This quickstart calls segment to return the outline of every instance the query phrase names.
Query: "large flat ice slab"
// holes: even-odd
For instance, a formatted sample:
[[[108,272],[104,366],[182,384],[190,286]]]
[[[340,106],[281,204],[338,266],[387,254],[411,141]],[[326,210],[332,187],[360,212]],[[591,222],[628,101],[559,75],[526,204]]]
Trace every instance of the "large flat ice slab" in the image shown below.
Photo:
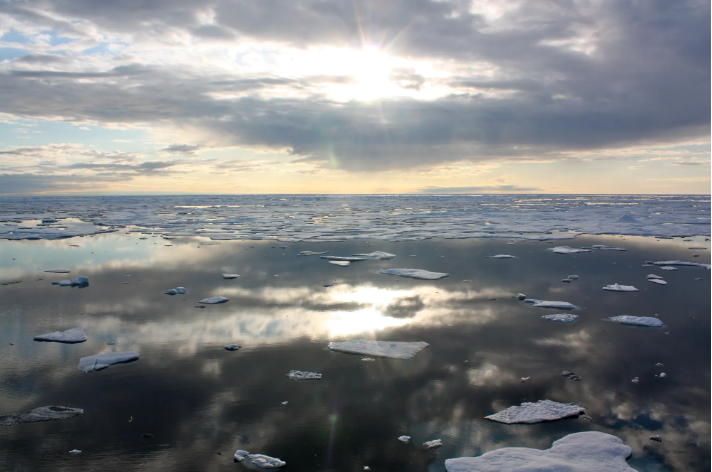
[[[123,352],[116,352],[100,354],[92,356],[81,358],[78,367],[79,371],[87,373],[93,371],[98,371],[107,368],[111,365],[119,363],[124,363],[134,361],[139,358],[139,353],[135,351],[127,351]]]
[[[207,298],[206,298],[199,301],[199,303],[204,304],[218,304],[227,302],[229,299],[225,297],[221,296],[215,296]]]
[[[705,268],[709,270],[711,266],[708,264],[702,263],[688,262],[677,260],[670,260],[666,261],[649,262],[649,263],[660,266],[681,266],[700,267]]]
[[[365,340],[350,340],[352,341],[334,342],[329,343],[328,348],[333,351],[379,357],[385,357],[403,359],[409,359],[413,357],[420,351],[429,346],[427,342],[409,342],[387,341]]]
[[[631,455],[631,448],[623,444],[622,440],[615,436],[599,432],[591,431],[571,434],[554,442],[550,449],[543,450],[521,447],[507,447],[488,452],[478,457],[466,457],[446,459],[445,466],[447,472],[589,472],[630,472],[635,470],[626,463],[626,459]]]
[[[556,247],[547,249],[550,251],[559,254],[570,254],[587,252],[591,252],[591,250],[587,249],[579,248],[575,248],[567,246],[558,246]]]
[[[383,269],[378,272],[381,274],[410,278],[426,280],[435,280],[449,276],[449,273],[431,272],[426,270],[416,269],[412,269],[393,268],[389,269]]]
[[[87,340],[84,327],[80,327],[76,328],[73,328],[62,332],[58,331],[53,332],[36,336],[32,339],[36,341],[49,341],[65,343],[79,343],[84,342]]]
[[[545,308],[563,309],[567,309],[571,310],[577,308],[576,306],[568,302],[560,301],[553,301],[533,299],[528,298],[523,300],[523,302],[530,305],[534,307]]]
[[[639,291],[636,287],[628,285],[622,285],[615,283],[616,284],[611,284],[603,287],[603,290],[611,291],[626,292],[635,292]]]
[[[73,408],[62,406],[43,406],[24,413],[0,416],[0,425],[7,426],[18,424],[43,421],[59,420],[73,417],[82,414],[84,410],[77,408]]]
[[[621,315],[619,316],[614,316],[607,319],[616,322],[620,324],[632,326],[651,327],[661,327],[665,324],[659,319],[655,317],[643,317],[627,315]]]
[[[376,251],[366,254],[354,254],[354,256],[359,257],[363,257],[368,259],[383,260],[388,260],[392,259],[396,257],[396,255],[380,251]]]
[[[535,403],[529,402],[525,402],[518,406],[513,406],[492,415],[485,416],[485,418],[494,421],[508,424],[523,423],[530,424],[561,419],[570,417],[574,417],[584,413],[584,408],[578,405],[557,402],[549,400],[540,400]]]

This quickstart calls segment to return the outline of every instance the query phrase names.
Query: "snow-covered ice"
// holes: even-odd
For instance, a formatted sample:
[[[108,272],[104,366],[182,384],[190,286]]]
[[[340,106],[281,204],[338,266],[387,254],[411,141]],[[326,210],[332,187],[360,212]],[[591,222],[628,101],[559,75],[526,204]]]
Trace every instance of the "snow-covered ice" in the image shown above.
[[[170,289],[165,291],[164,294],[172,295],[181,294],[188,294],[187,290],[183,287],[175,287],[177,288]]]
[[[437,448],[442,446],[442,440],[440,439],[433,439],[435,440],[430,440],[423,443],[423,446],[429,449],[433,448]]]
[[[81,358],[77,368],[79,371],[87,373],[93,371],[98,371],[107,368],[113,364],[129,362],[137,360],[139,357],[139,353],[135,351],[127,351],[123,352],[119,352],[105,353]]]
[[[540,400],[535,403],[529,402],[525,402],[518,406],[513,406],[492,415],[485,416],[486,419],[507,424],[524,423],[530,424],[561,419],[580,415],[584,413],[584,408],[578,405],[557,402],[549,400]]]
[[[317,373],[313,372],[293,370],[286,375],[291,379],[296,380],[314,380],[322,378],[322,374]]]
[[[660,266],[661,271],[662,270],[671,271],[677,271],[678,269],[672,266]]]
[[[328,348],[333,351],[379,357],[385,357],[403,359],[410,359],[430,344],[423,342],[408,342],[388,341],[366,340],[350,340],[352,341],[334,342],[330,342]]]
[[[653,317],[643,317],[627,315],[620,315],[607,318],[611,321],[616,322],[620,324],[632,326],[651,327],[661,327],[665,325],[659,318]]]
[[[233,458],[239,462],[242,462],[249,454],[249,452],[245,450],[241,450],[239,448],[235,453]]]
[[[409,278],[419,279],[426,280],[435,280],[449,276],[449,273],[431,272],[426,270],[416,269],[412,269],[392,268],[390,269],[383,269],[378,272],[381,274],[399,276]]]
[[[647,280],[650,282],[662,285],[667,285],[667,282],[661,278],[648,278]]]
[[[578,307],[568,302],[560,301],[553,301],[533,299],[525,298],[523,302],[530,305],[534,307],[546,308],[561,309],[574,309]]]
[[[80,454],[82,451],[78,449],[74,449],[67,452],[70,454]]]
[[[65,343],[79,343],[84,342],[87,340],[84,327],[77,327],[62,332],[58,331],[53,332],[36,336],[32,339],[36,341],[49,341]]]
[[[590,252],[592,251],[588,249],[578,248],[574,248],[567,246],[557,246],[557,247],[546,249],[549,251],[559,254],[570,254],[577,253]]]
[[[646,277],[646,278],[651,279],[662,279],[664,278],[660,276],[655,274],[648,274]]]
[[[628,285],[622,285],[615,283],[616,284],[611,284],[603,287],[603,290],[611,291],[626,292],[635,292],[639,291],[636,287]]]
[[[358,262],[367,260],[367,258],[365,257],[351,256],[320,256],[320,258],[325,259],[331,261],[337,261],[354,262]]]
[[[354,256],[359,257],[363,257],[368,259],[383,260],[388,260],[392,259],[396,257],[396,255],[380,251],[376,251],[366,254],[354,254]]]
[[[705,268],[709,270],[711,268],[710,264],[692,262],[688,262],[677,260],[670,260],[666,261],[662,261],[650,262],[652,264],[660,266],[679,266],[700,267]]]
[[[227,302],[229,299],[225,297],[221,296],[215,296],[207,298],[206,298],[199,301],[199,303],[204,304],[218,304]]]
[[[344,267],[350,266],[351,262],[349,261],[334,260],[332,261],[327,261],[331,264],[339,266]]]
[[[503,254],[496,254],[498,255],[491,256],[487,256],[487,258],[502,259],[507,259],[516,258],[516,256]]]
[[[615,436],[595,431],[571,433],[570,435],[553,442],[551,449],[543,450],[521,447],[507,447],[491,451],[476,457],[465,457],[446,459],[445,466],[447,472],[531,472],[537,471],[558,472],[632,472],[636,471],[625,462],[631,454],[631,448],[625,445],[621,439]]]
[[[222,274],[223,279],[235,279],[241,277],[237,274]]]
[[[18,424],[42,421],[59,420],[73,417],[82,414],[84,410],[77,408],[73,408],[62,406],[43,406],[24,413],[4,415],[0,417],[0,425],[7,426]]]
[[[549,315],[543,315],[542,318],[551,321],[561,323],[574,323],[579,319],[579,315],[571,314],[551,314]]]
[[[246,460],[249,465],[253,465],[263,469],[278,468],[286,466],[286,462],[274,457],[261,454],[252,454],[245,450],[238,449],[234,454],[234,459],[239,462],[242,462]]]
[[[566,277],[567,279],[572,280],[578,280],[579,278],[579,276],[577,275],[570,275]]]
[[[411,439],[411,437],[406,435],[403,435],[398,437],[398,440],[405,443],[409,442]]]

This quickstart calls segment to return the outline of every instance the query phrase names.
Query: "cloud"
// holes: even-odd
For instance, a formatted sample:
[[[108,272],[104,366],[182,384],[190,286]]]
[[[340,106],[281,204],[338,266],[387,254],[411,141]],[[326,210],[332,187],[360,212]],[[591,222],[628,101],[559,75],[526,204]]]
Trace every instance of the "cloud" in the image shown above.
[[[455,194],[472,193],[505,192],[526,192],[541,191],[541,188],[531,187],[524,187],[513,185],[499,185],[495,186],[482,186],[460,187],[427,187],[419,190],[420,193],[439,194]]]
[[[201,146],[199,145],[174,144],[160,150],[170,153],[177,154],[193,154],[197,151],[201,149]]]

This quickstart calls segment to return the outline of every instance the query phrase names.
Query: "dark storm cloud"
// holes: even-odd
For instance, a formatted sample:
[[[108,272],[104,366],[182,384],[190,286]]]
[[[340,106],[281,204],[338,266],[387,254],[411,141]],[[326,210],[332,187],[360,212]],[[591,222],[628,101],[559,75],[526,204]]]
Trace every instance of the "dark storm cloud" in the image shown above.
[[[459,94],[429,101],[394,99],[373,103],[335,103],[325,99],[315,87],[327,81],[348,82],[349,78],[211,77],[188,68],[124,65],[104,72],[11,70],[0,77],[0,112],[23,117],[60,117],[68,121],[91,120],[107,123],[144,123],[186,126],[211,131],[216,144],[291,149],[294,155],[352,170],[404,168],[456,159],[555,159],[576,151],[709,137],[710,49],[709,2],[701,1],[594,2],[510,2],[497,20],[469,12],[469,3],[421,0],[385,2],[296,0],[291,2],[237,0],[228,2],[59,0],[53,1],[0,3],[0,12],[24,21],[48,25],[51,18],[75,18],[97,25],[100,29],[143,37],[149,22],[154,39],[172,30],[207,38],[246,37],[294,46],[345,45],[360,47],[364,42],[390,46],[390,52],[406,57],[440,59],[459,65],[457,76],[444,82]],[[427,80],[411,70],[393,70],[390,78],[405,88],[419,90]],[[297,90],[308,98],[264,98],[260,91]],[[215,93],[241,92],[238,98],[215,98]],[[213,25],[200,24],[207,10],[213,12]],[[574,43],[588,54],[567,47]],[[80,79],[96,79],[79,85]]]

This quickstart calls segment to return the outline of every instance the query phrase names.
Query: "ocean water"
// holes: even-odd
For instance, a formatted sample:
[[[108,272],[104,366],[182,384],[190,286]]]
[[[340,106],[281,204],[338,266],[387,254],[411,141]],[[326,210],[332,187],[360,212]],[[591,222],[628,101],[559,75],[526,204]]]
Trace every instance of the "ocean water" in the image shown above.
[[[536,197],[524,198],[537,208],[508,208],[509,197],[500,197],[488,211],[484,196],[468,207],[466,197],[407,197],[376,205],[374,197],[312,197],[306,211],[284,197],[138,197],[115,199],[10,199],[14,208],[2,207],[6,240],[0,240],[0,282],[22,281],[0,287],[0,415],[22,412],[48,404],[82,408],[85,414],[65,420],[0,426],[0,463],[9,471],[62,470],[230,471],[246,469],[231,458],[237,448],[281,458],[292,471],[434,471],[444,471],[444,459],[479,454],[506,446],[548,448],[554,440],[578,431],[601,431],[619,436],[634,452],[628,463],[638,471],[710,470],[710,271],[703,267],[682,267],[670,272],[644,262],[674,260],[710,264],[709,219],[709,198],[647,197],[578,197],[570,203],[535,204]],[[582,404],[588,416],[532,425],[504,425],[483,418],[512,405],[541,399]],[[411,359],[361,360],[363,356],[330,352],[327,343],[351,339],[425,341],[430,345]],[[140,352],[140,360],[85,374],[76,370],[80,357],[131,350]],[[566,301],[576,305],[577,323],[559,324],[541,318],[562,311],[531,307],[515,298],[518,292],[537,299]],[[397,255],[393,260],[369,260],[338,268],[317,256],[297,257],[304,249],[344,256],[381,250]],[[35,335],[77,327],[85,327],[88,341],[72,345],[32,341]],[[434,282],[378,274],[385,268],[415,268],[451,274]],[[605,319],[619,315],[659,317],[663,328],[626,327]],[[625,251],[595,249],[579,254],[556,254],[548,250],[556,246],[589,247],[598,244],[622,247]],[[90,278],[87,287],[58,287],[50,282],[82,275]],[[289,370],[321,372],[322,380],[290,381]],[[615,283],[636,286],[638,293],[605,292],[601,287]],[[653,235],[579,234],[595,224],[602,233],[620,233],[627,223],[631,232]],[[221,295],[229,302],[198,309],[200,299]],[[466,233],[465,223],[501,227]],[[443,447],[426,451],[421,443],[442,438]],[[186,295],[164,296],[165,289],[187,287]],[[663,276],[668,285],[648,283],[646,274]],[[559,375],[566,369],[583,378],[576,382]],[[60,239],[68,229],[87,236]],[[243,346],[238,352],[223,349],[229,342]],[[560,280],[575,273],[580,278],[567,284]],[[241,274],[236,280],[224,280],[222,273]],[[413,437],[407,445],[396,439],[403,434]],[[53,269],[71,269],[71,274],[47,273]],[[513,259],[487,258],[497,254],[515,255]],[[220,198],[219,206],[198,203]],[[14,237],[34,231],[32,240]],[[638,222],[619,221],[626,214]],[[175,224],[159,223],[171,216]]]

